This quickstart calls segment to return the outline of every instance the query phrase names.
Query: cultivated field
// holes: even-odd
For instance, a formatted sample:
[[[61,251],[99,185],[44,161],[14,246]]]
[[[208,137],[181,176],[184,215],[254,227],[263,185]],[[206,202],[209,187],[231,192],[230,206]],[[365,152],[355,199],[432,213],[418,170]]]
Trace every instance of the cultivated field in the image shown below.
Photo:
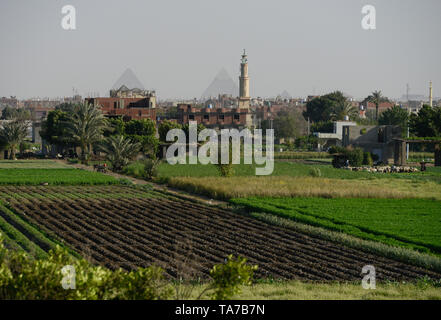
[[[41,184],[60,185],[76,185],[109,184],[118,184],[118,180],[112,177],[93,172],[75,169],[68,165],[63,163],[51,160],[2,160],[0,163],[0,185],[37,185]]]
[[[437,200],[417,199],[368,199],[346,198],[327,199],[323,198],[245,198],[231,199],[232,203],[243,206],[249,211],[269,213],[297,221],[353,235],[365,239],[373,240],[396,246],[401,246],[441,256],[441,201]]]
[[[129,270],[152,265],[162,266],[169,279],[201,279],[202,283],[195,292],[204,287],[210,269],[216,264],[222,263],[228,254],[241,255],[260,267],[254,277],[258,279],[252,288],[247,288],[239,298],[307,298],[437,298],[436,287],[441,275],[441,260],[433,255],[422,254],[410,249],[389,246],[400,244],[389,242],[381,243],[381,239],[367,238],[354,234],[342,227],[351,223],[342,211],[334,217],[341,229],[315,224],[275,212],[281,208],[288,213],[301,206],[305,211],[302,217],[330,221],[328,206],[323,198],[313,198],[310,210],[300,203],[295,207],[289,198],[238,199],[237,203],[247,209],[208,206],[187,198],[158,191],[149,185],[129,186],[110,176],[78,169],[54,161],[33,161],[27,162],[1,161],[0,166],[0,231],[8,248],[26,252],[37,258],[47,258],[47,251],[58,245],[65,247],[73,257],[83,257],[94,263],[113,269],[122,268]],[[352,200],[341,198],[350,193],[374,198],[381,193],[384,197],[411,198],[410,189],[418,185],[426,195],[431,192],[437,197],[437,189],[429,190],[428,185],[438,185],[439,172],[435,171],[410,177],[367,177],[365,173],[351,173],[321,165],[278,163],[276,176],[264,177],[251,176],[250,167],[238,166],[238,177],[218,178],[216,168],[208,166],[182,166],[173,168],[167,164],[161,165],[169,183],[175,179],[196,179],[202,183],[196,193],[202,193],[212,189],[215,197],[229,199],[237,195],[239,189],[242,197],[254,196],[263,190],[273,193],[288,190],[328,198],[330,191],[337,202]],[[368,264],[375,265],[379,289],[376,294],[360,291],[361,268]],[[373,201],[372,206],[366,206],[366,216],[381,220],[375,199],[355,199],[354,203],[365,200]],[[418,222],[430,229],[436,227],[437,216],[432,215]],[[310,168],[321,168],[322,177],[310,177]],[[393,192],[385,193],[385,183],[391,183],[397,186]],[[413,215],[410,211],[403,226],[412,224]],[[228,194],[217,194],[219,188],[231,188]],[[400,281],[412,281],[406,288]],[[190,177],[196,172],[207,176]],[[335,183],[343,185],[336,193]],[[390,288],[387,279],[398,286]],[[414,207],[425,206],[425,199]],[[321,193],[315,193],[317,186],[323,188]],[[191,188],[198,185],[190,180]]]
[[[378,280],[414,280],[424,276],[439,278],[440,274],[323,240],[292,230],[267,224],[248,216],[244,216],[225,210],[173,198],[167,198],[157,193],[123,186],[98,186],[94,187],[11,187],[1,187],[0,198],[7,208],[40,229],[46,234],[61,240],[86,258],[113,269],[120,267],[128,269],[155,264],[163,267],[172,278],[181,275],[189,277],[204,277],[212,265],[219,263],[230,253],[248,257],[250,262],[259,266],[256,277],[310,280],[359,280],[362,266],[373,263],[377,269]]]
[[[430,167],[427,172],[386,174],[379,173],[357,172],[334,168],[330,165],[320,164],[308,164],[288,162],[276,162],[273,174],[269,176],[255,176],[255,165],[234,165],[234,176],[227,179],[220,177],[215,165],[177,165],[173,166],[165,163],[160,166],[158,180],[177,188],[215,198],[224,200],[232,198],[257,196],[268,197],[297,197],[327,197],[388,198],[430,198],[441,199],[441,168]]]
[[[0,160],[0,169],[25,169],[23,168],[32,169],[52,169],[71,168],[66,164],[51,160],[12,160],[14,161],[8,160]]]

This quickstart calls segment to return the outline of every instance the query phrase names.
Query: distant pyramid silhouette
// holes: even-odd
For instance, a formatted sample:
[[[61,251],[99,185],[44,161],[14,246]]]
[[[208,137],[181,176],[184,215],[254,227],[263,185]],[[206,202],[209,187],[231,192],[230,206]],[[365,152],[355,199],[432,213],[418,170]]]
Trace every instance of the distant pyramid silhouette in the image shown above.
[[[202,98],[216,97],[220,94],[229,94],[234,97],[238,97],[239,89],[237,85],[223,67],[216,76],[212,82],[202,95]]]
[[[285,90],[279,95],[282,99],[291,99],[291,95]]]
[[[124,72],[120,77],[115,83],[112,89],[116,90],[120,88],[120,87],[124,85],[129,89],[136,89],[134,88],[141,89],[145,89],[143,85],[136,76],[133,71],[129,68],[124,71]]]

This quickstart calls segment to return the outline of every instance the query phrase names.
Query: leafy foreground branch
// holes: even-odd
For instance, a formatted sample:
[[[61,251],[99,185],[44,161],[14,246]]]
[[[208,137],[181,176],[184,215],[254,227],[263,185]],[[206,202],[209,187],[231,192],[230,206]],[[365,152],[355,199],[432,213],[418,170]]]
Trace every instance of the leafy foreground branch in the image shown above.
[[[161,268],[154,266],[146,268],[140,268],[135,271],[127,272],[121,269],[113,271],[100,266],[94,266],[83,259],[76,259],[68,254],[67,250],[57,247],[49,252],[47,258],[35,260],[29,257],[26,253],[9,250],[4,247],[1,233],[0,236],[0,300],[9,299],[17,300],[22,299],[49,299],[56,300],[65,299],[108,300],[112,299],[123,300],[155,300],[170,299],[174,292],[171,282],[167,281]],[[240,286],[250,284],[253,272],[258,266],[246,266],[246,259],[229,256],[228,261],[224,264],[214,266],[210,273],[212,280],[199,298],[205,294],[214,299],[229,299],[234,295],[241,292]],[[75,289],[64,289],[62,283],[66,281],[66,275],[61,272],[64,266],[73,266],[75,271]]]

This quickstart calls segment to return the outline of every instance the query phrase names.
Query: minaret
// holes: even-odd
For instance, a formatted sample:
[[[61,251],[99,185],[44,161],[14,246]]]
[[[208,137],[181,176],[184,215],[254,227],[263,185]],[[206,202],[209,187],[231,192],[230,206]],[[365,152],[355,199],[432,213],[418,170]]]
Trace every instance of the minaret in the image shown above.
[[[430,107],[433,107],[433,102],[432,87],[432,81],[430,81],[429,94],[429,103]]]
[[[240,87],[239,98],[239,108],[247,108],[247,110],[250,106],[249,84],[247,55],[244,48],[244,51],[242,55],[241,64],[241,74],[239,78]]]

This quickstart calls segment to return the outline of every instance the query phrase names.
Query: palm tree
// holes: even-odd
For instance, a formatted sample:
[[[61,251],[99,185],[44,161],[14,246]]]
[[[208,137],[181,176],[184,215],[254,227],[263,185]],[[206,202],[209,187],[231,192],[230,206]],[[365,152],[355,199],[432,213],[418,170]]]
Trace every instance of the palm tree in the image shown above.
[[[132,140],[121,135],[117,135],[115,136],[111,136],[105,139],[104,143],[100,146],[100,150],[106,154],[106,159],[111,163],[113,171],[118,172],[122,170],[139,151],[141,147],[141,144],[132,142]]]
[[[107,124],[107,121],[98,106],[87,103],[76,105],[73,109],[73,113],[69,116],[69,120],[67,122],[66,133],[78,143],[81,149],[81,160],[86,161],[86,149],[88,153],[90,153],[92,145],[101,140],[103,131]]]
[[[342,120],[344,120],[345,116],[347,116],[351,119],[357,118],[358,114],[358,109],[352,105],[352,103],[348,101],[344,101],[346,102],[339,104],[334,107],[331,113],[331,119],[335,121]]]
[[[384,96],[383,98],[381,91],[379,89],[378,91],[374,91],[370,97],[368,98],[368,102],[370,102],[374,103],[376,107],[376,111],[375,116],[376,114],[376,119],[378,122],[379,116],[379,104],[384,101],[386,100]]]
[[[15,152],[18,145],[26,138],[28,130],[27,122],[20,120],[13,120],[13,121],[5,123],[1,129],[0,127],[0,139],[3,143],[7,145],[10,151],[10,155],[9,157],[12,161],[16,159],[16,154]]]

